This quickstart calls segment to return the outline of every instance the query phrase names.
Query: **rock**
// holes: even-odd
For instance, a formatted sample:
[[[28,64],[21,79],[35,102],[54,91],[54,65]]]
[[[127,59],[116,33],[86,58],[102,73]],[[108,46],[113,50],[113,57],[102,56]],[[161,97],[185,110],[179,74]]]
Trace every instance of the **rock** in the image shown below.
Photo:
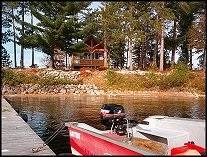
[[[60,93],[65,94],[67,93],[67,90],[64,88],[63,87],[60,91]]]
[[[77,90],[76,92],[75,90],[75,94],[79,94],[81,92]]]
[[[72,85],[74,84],[68,85],[70,84],[64,85],[47,85],[43,86],[38,84],[21,84],[14,87],[11,87],[7,85],[4,85],[2,88],[2,93],[5,94],[5,93],[12,94],[35,94],[46,94],[50,93],[55,94],[62,93],[60,94],[73,93],[77,94],[84,93],[95,95],[99,95],[104,94],[104,91],[98,88],[97,86],[88,84],[86,85],[87,84],[80,85],[82,84],[76,85]],[[61,72],[60,77],[70,77],[77,78],[80,73],[81,72],[73,71],[71,72]],[[56,75],[60,73],[60,71],[56,72],[58,71],[54,72],[53,70],[48,70],[45,72],[43,72],[40,74],[46,76],[44,77],[51,75]]]
[[[3,85],[2,93],[7,93],[10,89],[11,88],[7,85],[5,85],[4,87]]]
[[[93,92],[97,95],[101,95],[100,91],[96,90]]]

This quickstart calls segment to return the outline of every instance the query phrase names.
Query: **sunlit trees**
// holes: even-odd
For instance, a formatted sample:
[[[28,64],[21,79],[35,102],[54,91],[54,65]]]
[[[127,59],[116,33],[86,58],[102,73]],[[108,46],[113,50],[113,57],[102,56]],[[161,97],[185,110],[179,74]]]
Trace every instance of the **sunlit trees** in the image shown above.
[[[50,56],[51,60],[51,67],[54,67],[54,52],[57,48],[69,56],[73,53],[79,52],[84,49],[83,40],[89,36],[96,36],[99,40],[103,42],[104,48],[104,66],[108,67],[107,63],[109,59],[114,66],[122,68],[127,65],[129,69],[138,68],[145,69],[149,68],[158,69],[163,71],[168,63],[173,68],[176,63],[175,55],[176,53],[179,62],[188,64],[192,69],[192,56],[196,53],[200,55],[199,60],[202,66],[205,67],[205,56],[206,52],[205,45],[206,34],[205,27],[206,21],[205,17],[206,13],[206,6],[205,2],[181,2],[161,1],[157,2],[153,1],[148,2],[140,1],[133,2],[115,1],[105,1],[101,2],[102,6],[98,9],[89,12],[90,2],[54,2],[47,2],[25,1],[23,2],[2,2],[2,21],[7,20],[7,24],[2,24],[3,29],[2,35],[6,35],[8,39],[14,42],[14,67],[17,67],[16,54],[16,43],[21,46],[20,59],[20,67],[24,67],[24,54],[23,50],[27,48],[33,49],[35,48]],[[30,14],[25,15],[32,18],[30,22],[24,20],[24,14],[29,11]],[[33,24],[33,17],[38,20],[37,26]],[[34,66],[34,53],[32,50],[32,66]],[[109,49],[110,53],[107,55],[106,49]]]
[[[192,50],[193,48],[195,49],[195,53],[201,53],[200,57],[200,64],[203,69],[205,69],[206,63],[206,59],[205,61],[206,55],[206,3],[204,3],[200,5],[198,11],[196,11],[195,15],[195,19],[192,23],[191,27],[187,33],[187,38],[189,45],[189,46]]]

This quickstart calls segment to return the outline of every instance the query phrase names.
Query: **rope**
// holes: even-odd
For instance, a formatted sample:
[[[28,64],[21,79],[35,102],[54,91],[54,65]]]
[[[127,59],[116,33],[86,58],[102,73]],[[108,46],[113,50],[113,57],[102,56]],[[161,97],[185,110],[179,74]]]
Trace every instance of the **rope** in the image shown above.
[[[60,125],[59,129],[56,130],[43,144],[43,145],[37,148],[33,148],[32,151],[34,153],[36,153],[42,150],[44,150],[45,146],[51,141],[55,138],[55,137],[65,126],[65,124],[63,123],[61,124]]]

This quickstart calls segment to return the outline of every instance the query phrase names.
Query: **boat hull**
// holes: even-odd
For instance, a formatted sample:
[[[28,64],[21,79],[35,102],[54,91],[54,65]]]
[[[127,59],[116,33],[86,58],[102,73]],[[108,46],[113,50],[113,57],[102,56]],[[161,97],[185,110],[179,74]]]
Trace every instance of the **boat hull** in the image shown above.
[[[126,136],[124,137],[113,133],[109,130],[102,131],[95,128],[84,123],[72,122],[66,123],[68,130],[70,138],[70,142],[72,154],[77,155],[134,155],[138,156],[147,155],[169,155],[174,153],[175,155],[181,148],[190,149],[192,146],[186,148],[186,146],[183,147],[184,143],[191,141],[191,143],[195,143],[197,146],[195,147],[196,151],[199,146],[198,152],[205,152],[205,122],[202,120],[195,120],[182,118],[178,118],[163,116],[151,116],[145,119],[148,123],[148,125],[143,124],[139,124],[135,126],[128,130],[129,134],[133,135],[129,141]]]
[[[113,139],[109,137],[92,132],[81,128],[71,127],[69,125],[68,130],[70,138],[70,142],[72,154],[77,155],[134,155],[138,156],[147,155],[157,155],[152,152],[137,148],[133,147],[130,143],[124,143],[119,139]]]

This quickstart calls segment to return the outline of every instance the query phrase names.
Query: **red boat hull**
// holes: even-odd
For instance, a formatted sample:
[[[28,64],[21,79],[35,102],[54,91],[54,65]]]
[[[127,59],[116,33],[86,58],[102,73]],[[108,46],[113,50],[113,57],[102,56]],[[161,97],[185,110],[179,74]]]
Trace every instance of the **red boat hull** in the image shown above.
[[[70,142],[71,148],[75,149],[75,151],[76,151],[82,155],[133,155],[140,156],[144,154],[138,153],[129,149],[125,148],[124,147],[111,142],[100,138],[90,134],[84,132],[73,128],[68,128],[68,129],[70,136]]]
[[[85,128],[85,126],[81,128],[76,125],[78,123],[72,123],[68,125],[68,130],[70,138],[70,142],[72,153],[72,154],[77,155],[127,155],[131,156],[136,155],[136,156],[151,155],[161,155],[154,152],[144,149],[140,148],[142,147],[137,147],[126,142],[123,142],[125,137],[114,134],[109,131],[104,132],[102,131],[93,130],[93,128],[88,128],[92,130],[83,129]],[[198,151],[199,153],[204,154],[206,153],[206,149],[196,145],[191,140],[191,143],[187,143],[183,146],[171,148],[171,155],[176,155],[185,152],[190,149],[194,149]],[[162,147],[162,145],[157,145],[156,143],[152,143],[155,148],[158,146],[160,151]],[[150,149],[151,145],[147,145],[147,149],[149,147]],[[166,152],[161,153],[167,155],[168,153]],[[140,138],[139,141],[141,140]]]

